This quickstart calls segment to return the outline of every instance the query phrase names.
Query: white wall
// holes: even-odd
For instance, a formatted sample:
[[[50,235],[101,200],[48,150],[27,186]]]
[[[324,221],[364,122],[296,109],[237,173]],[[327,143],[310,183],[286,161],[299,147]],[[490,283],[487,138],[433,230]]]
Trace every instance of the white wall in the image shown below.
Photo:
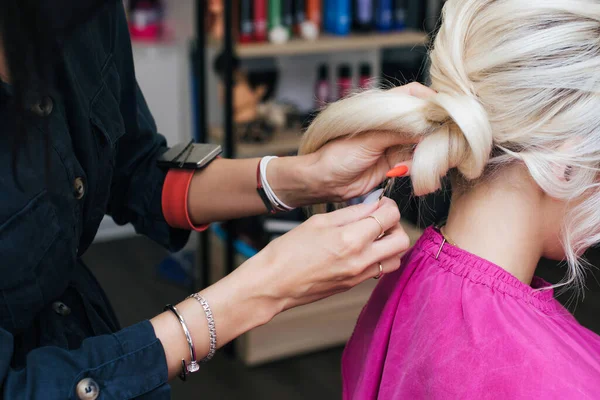
[[[148,46],[140,45],[134,46],[134,59],[137,79],[156,122],[159,132],[167,137],[169,144],[173,145],[179,142],[189,140],[192,130],[192,116],[191,112],[192,87],[191,74],[187,43],[177,43],[173,45]]]

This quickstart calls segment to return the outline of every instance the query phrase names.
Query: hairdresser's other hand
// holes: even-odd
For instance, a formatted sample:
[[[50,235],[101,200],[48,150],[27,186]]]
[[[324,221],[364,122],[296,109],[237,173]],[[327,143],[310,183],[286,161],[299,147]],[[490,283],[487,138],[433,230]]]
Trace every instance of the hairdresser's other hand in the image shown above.
[[[387,198],[376,204],[352,206],[334,212],[314,216],[300,226],[272,242],[263,250],[244,264],[226,279],[235,278],[245,286],[243,290],[249,293],[256,293],[274,307],[273,314],[290,308],[310,303],[347,290],[366,280],[373,278],[379,274],[379,262],[381,262],[384,273],[390,273],[400,267],[400,254],[409,247],[409,238],[399,224],[400,214],[395,203]],[[382,229],[377,221],[369,216],[375,216],[387,233],[383,238],[377,241]]]
[[[387,172],[400,160],[393,158],[397,152],[387,151],[401,145],[413,144],[398,135],[384,132],[380,132],[354,138],[337,140],[328,144],[314,154],[313,168],[321,186],[328,193],[323,193],[318,196],[321,200],[332,201],[345,201],[366,194],[383,181]],[[418,83],[414,82],[407,85],[391,89],[424,99],[436,93],[433,90]]]

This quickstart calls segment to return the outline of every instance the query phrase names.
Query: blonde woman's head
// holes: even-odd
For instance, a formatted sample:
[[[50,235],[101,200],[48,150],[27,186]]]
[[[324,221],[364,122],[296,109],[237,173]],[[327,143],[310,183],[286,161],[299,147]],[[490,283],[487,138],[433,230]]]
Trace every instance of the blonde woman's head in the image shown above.
[[[531,177],[545,194],[569,205],[561,230],[562,244],[569,266],[568,282],[579,284],[584,274],[578,257],[585,249],[600,241],[600,191],[597,186],[600,163],[600,2],[596,0],[448,0],[443,10],[443,21],[430,54],[432,87],[438,94],[426,99],[419,99],[392,91],[366,91],[331,105],[320,114],[308,130],[301,148],[302,153],[313,152],[334,138],[360,134],[375,130],[384,130],[423,139],[414,151],[411,176],[415,194],[419,196],[434,192],[440,188],[440,179],[455,169],[460,180],[475,183],[486,179],[490,170],[498,171],[516,164],[524,165]]]

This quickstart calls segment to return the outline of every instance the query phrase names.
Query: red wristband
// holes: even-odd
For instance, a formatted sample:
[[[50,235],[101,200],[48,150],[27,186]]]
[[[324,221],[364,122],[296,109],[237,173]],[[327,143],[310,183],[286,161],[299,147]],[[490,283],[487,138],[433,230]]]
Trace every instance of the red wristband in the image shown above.
[[[187,230],[192,230],[200,232],[206,230],[209,225],[195,226],[192,222],[190,218],[188,206],[188,198],[191,181],[196,170],[172,169],[168,171],[163,185],[162,198],[162,210],[166,221],[170,227]]]

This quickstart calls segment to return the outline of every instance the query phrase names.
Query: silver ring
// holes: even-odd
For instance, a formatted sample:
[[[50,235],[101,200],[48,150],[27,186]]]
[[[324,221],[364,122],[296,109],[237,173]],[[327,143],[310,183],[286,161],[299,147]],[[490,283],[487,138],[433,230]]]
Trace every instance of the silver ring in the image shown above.
[[[379,235],[376,240],[378,240],[382,238],[385,234],[385,230],[382,224],[377,217],[371,215],[367,218],[371,218],[373,219],[377,222],[381,229],[381,233]]]
[[[383,275],[383,267],[381,263],[379,263],[379,274],[372,279],[379,280]]]

